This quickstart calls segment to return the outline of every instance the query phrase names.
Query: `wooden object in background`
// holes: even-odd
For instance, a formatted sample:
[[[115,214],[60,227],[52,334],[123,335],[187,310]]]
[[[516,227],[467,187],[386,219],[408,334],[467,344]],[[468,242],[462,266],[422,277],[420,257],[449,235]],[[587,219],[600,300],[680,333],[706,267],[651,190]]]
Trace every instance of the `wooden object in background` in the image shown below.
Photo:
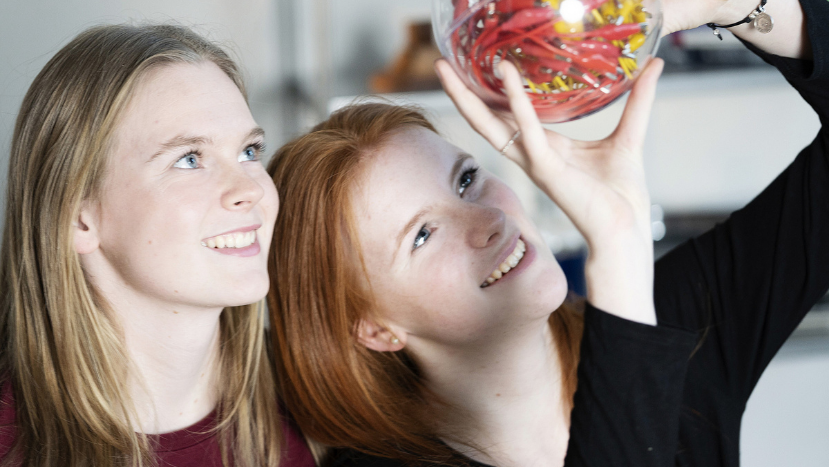
[[[379,93],[405,92],[441,89],[440,83],[434,69],[434,61],[442,56],[434,42],[430,22],[418,22],[408,24],[409,35],[408,42],[405,48],[397,57],[392,64],[385,69],[371,76],[369,86],[370,92]]]

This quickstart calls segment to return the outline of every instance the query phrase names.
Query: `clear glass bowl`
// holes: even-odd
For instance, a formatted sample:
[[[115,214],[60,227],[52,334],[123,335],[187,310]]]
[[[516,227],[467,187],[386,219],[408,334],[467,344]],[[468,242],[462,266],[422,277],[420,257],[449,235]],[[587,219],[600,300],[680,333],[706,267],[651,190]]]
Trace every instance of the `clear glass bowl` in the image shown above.
[[[499,111],[509,111],[508,103],[499,74],[495,67],[502,59],[514,63],[524,78],[525,89],[543,123],[555,123],[573,120],[589,115],[609,105],[629,90],[640,72],[656,52],[662,23],[660,0],[432,0],[432,25],[436,40],[442,54],[471,89],[492,108]]]

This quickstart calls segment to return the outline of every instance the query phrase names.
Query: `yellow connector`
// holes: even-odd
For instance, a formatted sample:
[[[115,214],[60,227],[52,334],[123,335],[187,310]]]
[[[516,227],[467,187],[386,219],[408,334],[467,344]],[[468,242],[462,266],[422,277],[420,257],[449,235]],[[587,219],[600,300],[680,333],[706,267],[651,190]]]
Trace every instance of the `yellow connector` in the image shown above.
[[[637,33],[630,37],[629,40],[630,50],[635,51],[643,45],[646,39],[645,35],[641,33]]]
[[[553,79],[553,83],[557,85],[560,90],[565,91],[570,91],[570,89],[568,86],[560,76],[555,76]]]

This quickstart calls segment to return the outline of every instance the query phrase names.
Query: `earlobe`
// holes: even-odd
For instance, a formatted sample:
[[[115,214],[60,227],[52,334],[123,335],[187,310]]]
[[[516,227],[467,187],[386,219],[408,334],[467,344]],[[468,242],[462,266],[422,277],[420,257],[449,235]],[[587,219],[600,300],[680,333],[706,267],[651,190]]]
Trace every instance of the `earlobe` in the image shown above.
[[[395,330],[380,325],[369,319],[361,319],[357,327],[357,338],[360,343],[373,350],[383,352],[392,352],[402,350],[406,344],[406,333],[401,330]]]
[[[73,224],[74,246],[77,253],[82,255],[92,253],[99,247],[100,243],[97,227],[97,204],[90,202],[84,202]]]

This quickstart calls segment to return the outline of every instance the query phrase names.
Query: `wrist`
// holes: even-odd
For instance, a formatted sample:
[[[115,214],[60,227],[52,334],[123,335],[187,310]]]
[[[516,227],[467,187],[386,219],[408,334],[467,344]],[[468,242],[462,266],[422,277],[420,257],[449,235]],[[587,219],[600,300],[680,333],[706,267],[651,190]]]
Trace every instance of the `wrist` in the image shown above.
[[[768,0],[763,8],[765,13],[773,22],[771,30],[764,34],[762,28],[758,28],[751,22],[728,28],[734,35],[745,41],[749,42],[759,49],[765,52],[783,57],[802,59],[811,59],[812,55],[802,7],[799,0]],[[757,0],[752,0],[747,3],[743,0],[735,5],[726,5],[718,11],[715,19],[710,21],[719,25],[731,24],[746,17],[758,8],[761,2]],[[739,8],[746,9],[740,12]]]
[[[629,242],[618,242],[602,250],[590,252],[585,265],[585,277],[587,288],[587,299],[595,306],[619,317],[640,323],[653,325],[657,323],[653,301],[653,254],[652,241],[645,242],[637,240]]]
[[[722,25],[731,24],[742,20],[748,16],[753,11],[758,8],[762,0],[730,0],[717,9],[712,18],[707,22]],[[778,0],[767,0],[773,2]]]

